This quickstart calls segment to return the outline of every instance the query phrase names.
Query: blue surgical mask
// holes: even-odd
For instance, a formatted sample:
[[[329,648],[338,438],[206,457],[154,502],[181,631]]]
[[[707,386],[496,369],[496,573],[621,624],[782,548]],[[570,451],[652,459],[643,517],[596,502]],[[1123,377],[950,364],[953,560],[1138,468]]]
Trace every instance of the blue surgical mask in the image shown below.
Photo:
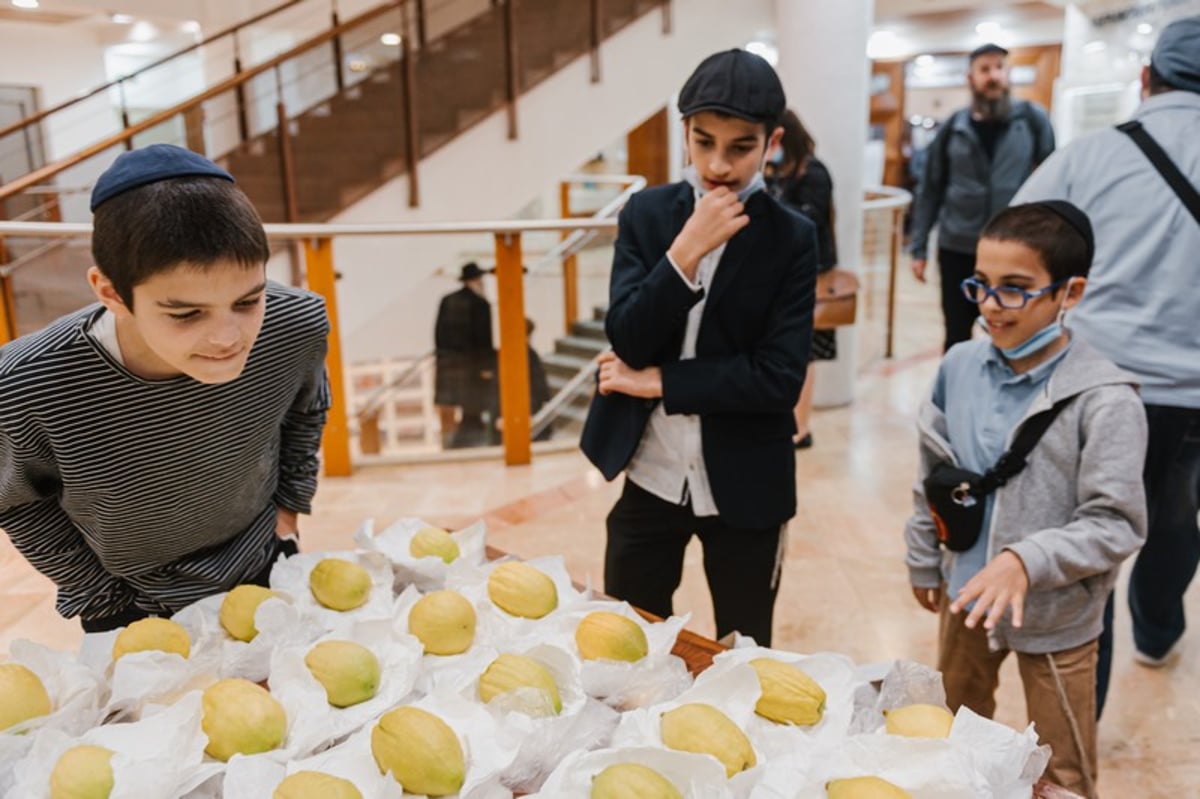
[[[748,198],[756,192],[766,188],[763,172],[760,164],[760,169],[755,173],[747,185],[736,193],[739,201],[744,203]],[[695,190],[697,199],[702,197],[710,191],[703,187],[703,183],[694,165],[689,164],[683,171],[683,177]]]

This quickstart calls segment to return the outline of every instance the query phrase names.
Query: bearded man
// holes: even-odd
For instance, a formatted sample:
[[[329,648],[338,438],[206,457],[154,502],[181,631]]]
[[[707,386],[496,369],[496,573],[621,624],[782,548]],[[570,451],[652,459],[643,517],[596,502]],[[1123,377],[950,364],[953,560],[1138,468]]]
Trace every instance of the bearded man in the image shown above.
[[[970,53],[967,78],[972,97],[971,105],[952,114],[941,126],[930,147],[916,197],[910,247],[913,273],[920,282],[925,282],[929,233],[938,226],[938,253],[945,332],[944,350],[969,338],[979,308],[965,299],[959,284],[974,275],[976,247],[980,231],[994,214],[1006,208],[1022,183],[1055,148],[1054,133],[1045,110],[1031,102],[1011,99],[1006,48],[987,43]]]

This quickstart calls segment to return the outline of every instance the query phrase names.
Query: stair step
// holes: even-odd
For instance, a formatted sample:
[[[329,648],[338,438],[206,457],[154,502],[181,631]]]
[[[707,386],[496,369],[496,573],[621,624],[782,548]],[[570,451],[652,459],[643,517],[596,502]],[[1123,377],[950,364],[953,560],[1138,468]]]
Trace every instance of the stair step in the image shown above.
[[[555,352],[571,355],[589,360],[604,351],[607,347],[606,341],[588,337],[566,336],[555,341]]]
[[[570,354],[558,352],[552,352],[541,356],[548,378],[561,377],[567,380],[572,378],[588,365],[591,359]]]
[[[599,341],[603,341],[607,347],[608,342],[605,330],[605,325],[603,320],[592,319],[576,321],[572,327],[572,336],[579,338],[595,339]]]

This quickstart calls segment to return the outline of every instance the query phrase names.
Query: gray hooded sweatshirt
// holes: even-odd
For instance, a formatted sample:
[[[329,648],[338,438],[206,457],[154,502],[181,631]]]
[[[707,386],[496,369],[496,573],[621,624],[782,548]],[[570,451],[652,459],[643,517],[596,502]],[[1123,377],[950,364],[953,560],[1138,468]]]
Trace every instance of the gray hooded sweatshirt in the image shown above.
[[[988,545],[987,562],[1006,549],[1020,557],[1031,582],[1025,599],[1023,627],[1013,628],[1009,612],[989,635],[990,648],[1036,654],[1064,651],[1099,637],[1104,607],[1122,562],[1140,547],[1146,536],[1146,504],[1142,478],[1148,427],[1134,379],[1081,340],[1075,340],[1019,424],[1065,398],[1073,397],[1029,455],[1026,467],[995,494]],[[914,488],[914,511],[905,529],[911,584],[932,589],[941,586],[943,559],[956,556],[939,548],[934,524],[923,491],[923,480],[938,462],[957,463],[949,442],[945,415],[928,399],[918,417],[920,472]],[[1016,429],[1012,430],[1006,446],[1011,446]]]

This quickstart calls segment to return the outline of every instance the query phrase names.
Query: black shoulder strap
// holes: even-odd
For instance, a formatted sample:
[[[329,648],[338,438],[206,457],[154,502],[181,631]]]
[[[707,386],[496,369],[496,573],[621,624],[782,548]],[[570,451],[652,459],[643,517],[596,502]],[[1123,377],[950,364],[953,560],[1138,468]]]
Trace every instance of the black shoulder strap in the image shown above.
[[[1151,135],[1144,128],[1138,120],[1132,120],[1116,127],[1118,130],[1128,135],[1143,152],[1174,191],[1194,218],[1200,224],[1200,195]]]
[[[989,494],[1005,484],[1026,466],[1026,458],[1062,410],[1072,401],[1073,397],[1068,397],[1057,402],[1050,408],[1032,416],[1024,423],[1018,432],[1011,447],[979,481],[978,489],[981,493]]]

